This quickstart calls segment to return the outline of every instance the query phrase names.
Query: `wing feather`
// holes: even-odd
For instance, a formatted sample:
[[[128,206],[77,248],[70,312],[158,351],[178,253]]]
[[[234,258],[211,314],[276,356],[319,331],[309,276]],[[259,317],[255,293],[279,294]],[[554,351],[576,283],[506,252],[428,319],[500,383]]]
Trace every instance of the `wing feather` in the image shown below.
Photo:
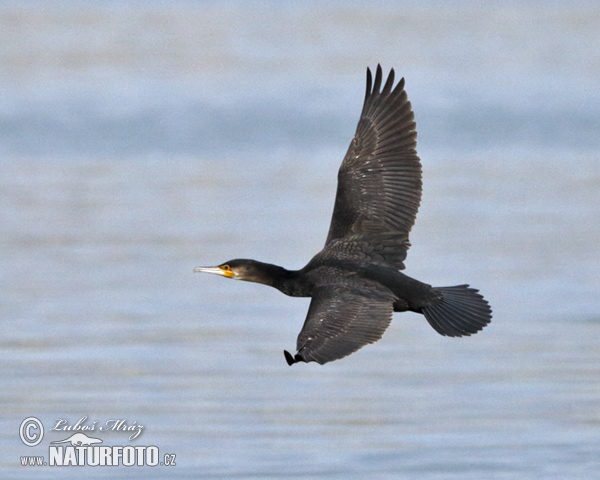
[[[293,358],[290,354],[286,354],[289,363],[300,361],[308,362],[313,361],[322,364],[345,357],[367,344],[375,342],[381,338],[392,319],[394,296],[389,290],[370,286],[339,283],[315,288],[305,323],[297,341],[297,353]]]
[[[333,240],[352,235],[363,235],[370,236],[388,233],[409,233],[414,223],[420,203],[422,186],[420,160],[416,153],[416,125],[410,103],[404,90],[404,78],[393,89],[394,73],[392,69],[382,90],[382,71],[379,65],[373,82],[371,71],[367,68],[367,87],[363,108],[356,132],[338,173],[338,187],[331,224],[326,245]]]

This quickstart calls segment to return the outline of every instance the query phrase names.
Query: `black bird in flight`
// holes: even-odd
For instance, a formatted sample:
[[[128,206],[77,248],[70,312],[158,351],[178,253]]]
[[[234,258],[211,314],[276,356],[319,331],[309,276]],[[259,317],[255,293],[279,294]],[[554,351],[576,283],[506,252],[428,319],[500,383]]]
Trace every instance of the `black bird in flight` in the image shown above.
[[[378,64],[374,81],[368,68],[365,100],[355,135],[338,172],[338,185],[331,224],[324,248],[300,270],[290,270],[271,264],[245,259],[234,259],[214,267],[198,267],[193,271],[211,273],[234,279],[260,283],[273,287],[290,296],[312,297],[306,320],[297,340],[297,354],[283,351],[288,364],[313,361],[323,364],[349,355],[365,345],[379,340],[391,322],[393,312],[411,311],[423,314],[432,327],[441,335],[457,337],[475,334],[491,321],[491,307],[477,290],[466,285],[433,287],[401,273],[409,246],[409,233],[415,221],[422,193],[422,169],[416,150],[416,125],[413,112],[404,89],[404,78],[394,88],[394,72],[393,68],[382,88],[382,70]]]

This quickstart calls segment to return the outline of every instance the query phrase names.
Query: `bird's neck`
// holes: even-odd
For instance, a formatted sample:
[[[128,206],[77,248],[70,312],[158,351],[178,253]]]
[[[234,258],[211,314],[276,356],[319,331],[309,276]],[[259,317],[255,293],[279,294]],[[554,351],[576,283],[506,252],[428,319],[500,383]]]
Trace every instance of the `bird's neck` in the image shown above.
[[[263,281],[259,282],[271,286],[279,290],[283,293],[289,296],[302,297],[306,297],[311,296],[311,288],[298,270],[288,270],[279,266],[265,263],[263,267],[266,274]]]

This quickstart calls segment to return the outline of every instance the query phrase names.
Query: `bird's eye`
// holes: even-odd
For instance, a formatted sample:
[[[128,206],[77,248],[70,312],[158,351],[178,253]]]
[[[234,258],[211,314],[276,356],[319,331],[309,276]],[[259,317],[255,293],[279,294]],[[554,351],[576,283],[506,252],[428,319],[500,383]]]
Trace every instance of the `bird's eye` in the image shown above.
[[[222,265],[220,268],[225,271],[228,271],[230,269],[229,265]]]

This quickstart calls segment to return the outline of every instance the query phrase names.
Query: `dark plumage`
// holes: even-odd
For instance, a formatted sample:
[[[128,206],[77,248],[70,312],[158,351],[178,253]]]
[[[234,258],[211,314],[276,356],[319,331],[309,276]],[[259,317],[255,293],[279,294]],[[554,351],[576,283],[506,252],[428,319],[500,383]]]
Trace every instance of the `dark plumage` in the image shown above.
[[[490,305],[476,290],[466,285],[447,287],[433,287],[401,273],[410,243],[407,237],[415,221],[420,202],[422,189],[420,160],[416,152],[416,126],[413,113],[404,88],[404,78],[394,87],[394,72],[393,68],[382,88],[382,69],[378,66],[373,84],[371,72],[367,68],[367,87],[363,108],[356,132],[339,170],[337,191],[332,220],[324,248],[302,270],[290,271],[278,266],[251,260],[235,259],[215,267],[197,267],[195,271],[214,273],[227,277],[270,285],[291,296],[312,297],[307,317],[297,342],[297,354],[284,351],[288,363],[316,361],[321,364],[349,355],[365,345],[379,340],[391,322],[393,312],[411,311],[421,313],[439,334],[453,337],[466,336],[479,332],[492,318]]]

